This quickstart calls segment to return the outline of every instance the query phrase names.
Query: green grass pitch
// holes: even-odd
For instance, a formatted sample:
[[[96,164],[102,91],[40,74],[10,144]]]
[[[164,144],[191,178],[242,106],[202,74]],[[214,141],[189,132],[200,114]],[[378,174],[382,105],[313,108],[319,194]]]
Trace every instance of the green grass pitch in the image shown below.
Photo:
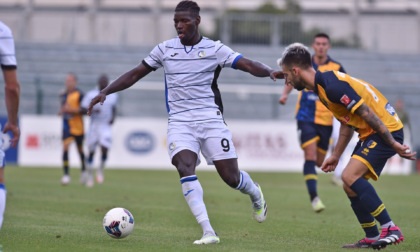
[[[193,245],[193,241],[202,237],[201,229],[192,215],[182,195],[178,174],[174,171],[128,170],[105,170],[105,183],[91,188],[87,188],[79,184],[79,169],[71,169],[72,183],[66,187],[60,185],[62,169],[40,168],[21,168],[8,166],[5,171],[6,175],[7,203],[4,223],[0,233],[1,251],[180,251],[340,251],[343,244],[355,242],[363,237],[363,232],[352,211],[349,202],[342,189],[330,183],[330,174],[319,174],[318,187],[319,194],[326,206],[326,210],[318,214],[312,211],[303,178],[300,173],[264,173],[250,172],[253,179],[261,184],[268,206],[268,217],[264,223],[258,223],[252,219],[251,205],[248,197],[230,188],[222,182],[217,173],[197,170],[197,174],[204,189],[204,197],[211,222],[221,239],[221,244],[203,246]],[[404,243],[387,247],[387,251],[420,251],[420,179],[419,175],[403,176],[384,175],[379,181],[373,183],[386,206],[394,222],[402,229],[405,239]],[[128,237],[120,240],[113,239],[106,234],[102,226],[102,220],[106,212],[113,207],[124,207],[131,211],[135,220],[134,232]]]

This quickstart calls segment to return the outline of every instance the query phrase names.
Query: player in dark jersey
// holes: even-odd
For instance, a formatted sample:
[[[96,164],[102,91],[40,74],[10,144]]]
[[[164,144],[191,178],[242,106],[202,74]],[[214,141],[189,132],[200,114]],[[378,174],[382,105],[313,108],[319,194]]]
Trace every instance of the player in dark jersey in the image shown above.
[[[312,90],[304,89],[299,92],[298,101],[296,107],[296,116],[298,129],[298,133],[305,160],[303,171],[304,177],[314,212],[320,212],[325,209],[325,206],[318,196],[317,189],[317,175],[315,166],[320,167],[325,158],[328,148],[332,131],[333,119],[333,115],[319,100],[316,94]],[[331,46],[329,36],[324,33],[320,33],[314,36],[314,40],[312,46],[314,53],[312,60],[312,64],[313,68],[322,72],[334,70],[346,73],[343,66],[338,62],[330,58],[327,53]],[[286,85],[279,100],[279,104],[285,104],[289,94],[294,87]]]
[[[85,159],[83,151],[84,129],[82,116],[81,112],[80,103],[83,97],[83,93],[77,88],[77,76],[73,73],[69,73],[66,78],[66,90],[61,93],[60,96],[61,106],[58,114],[63,116],[63,133],[62,137],[63,143],[63,165],[64,175],[61,181],[62,185],[67,185],[70,181],[68,155],[69,145],[75,140],[77,147],[81,161],[81,166],[82,170],[80,183],[85,184],[88,177],[87,171],[85,169]]]
[[[384,205],[372,185],[368,182],[369,178],[377,180],[387,160],[397,153],[404,158],[414,160],[416,153],[411,153],[409,147],[403,144],[403,125],[395,111],[384,96],[370,84],[337,71],[320,72],[313,69],[309,50],[303,44],[295,43],[286,48],[280,61],[286,85],[290,85],[299,90],[307,89],[313,90],[320,100],[334,115],[341,123],[340,134],[337,144],[331,156],[325,160],[321,168],[325,172],[334,171],[340,157],[355,131],[359,133],[359,141],[352,155],[351,159],[343,171],[342,178],[344,183],[343,188],[350,200],[353,211],[366,234],[365,238],[353,244],[345,245],[344,248],[357,248],[372,247],[378,250],[394,243],[398,243],[404,239],[401,231],[392,221]],[[375,220],[375,219],[380,223],[382,231],[380,235]]]

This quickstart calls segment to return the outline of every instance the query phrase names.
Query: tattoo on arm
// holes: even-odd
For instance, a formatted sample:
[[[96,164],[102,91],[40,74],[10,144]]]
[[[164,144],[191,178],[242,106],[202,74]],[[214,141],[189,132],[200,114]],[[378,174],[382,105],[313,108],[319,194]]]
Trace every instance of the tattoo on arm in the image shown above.
[[[364,103],[359,107],[359,108],[355,110],[355,114],[359,115],[360,117],[364,119],[369,126],[380,135],[383,140],[387,142],[388,145],[392,147],[395,142],[395,140],[387,128],[377,115]]]

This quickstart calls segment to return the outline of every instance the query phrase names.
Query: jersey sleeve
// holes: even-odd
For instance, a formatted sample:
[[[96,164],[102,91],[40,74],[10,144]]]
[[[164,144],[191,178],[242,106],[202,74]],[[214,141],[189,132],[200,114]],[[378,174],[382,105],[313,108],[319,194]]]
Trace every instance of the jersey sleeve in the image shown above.
[[[165,48],[164,43],[160,43],[162,44],[157,45],[143,61],[142,61],[144,65],[154,71],[161,67],[163,67],[163,63],[164,49]]]
[[[330,84],[326,90],[326,94],[329,100],[335,103],[341,104],[344,106],[352,113],[364,102],[362,98],[359,95],[351,86],[348,82],[342,80],[336,79],[338,78],[334,76],[335,80],[331,83]]]
[[[93,98],[91,94],[91,92],[88,92],[83,98],[80,104],[80,107],[84,108],[88,108],[91,100]]]
[[[14,39],[13,38],[12,32],[9,27],[5,25],[6,24],[0,22],[0,59],[1,68],[4,69],[16,69],[17,63],[15,53]]]
[[[222,67],[230,67],[234,68],[236,63],[238,59],[242,57],[243,56],[239,53],[234,51],[229,47],[225,45],[219,41],[216,41],[215,44],[216,55],[218,64]]]

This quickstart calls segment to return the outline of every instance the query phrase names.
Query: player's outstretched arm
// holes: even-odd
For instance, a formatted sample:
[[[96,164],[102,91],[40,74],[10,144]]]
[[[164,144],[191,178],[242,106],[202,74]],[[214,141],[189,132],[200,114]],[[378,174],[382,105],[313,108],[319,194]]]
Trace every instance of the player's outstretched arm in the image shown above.
[[[139,65],[127,72],[122,75],[114,81],[104,89],[99,92],[99,94],[92,99],[87,110],[87,114],[91,116],[93,106],[98,103],[103,104],[106,98],[106,95],[120,91],[129,88],[139,80],[151,72],[152,70],[148,68],[141,62]]]
[[[283,74],[282,71],[276,71],[271,68],[268,66],[260,62],[248,59],[244,57],[241,57],[236,63],[235,68],[249,73],[257,77],[269,77],[274,81],[278,78],[282,78]]]
[[[3,70],[3,72],[5,83],[5,99],[8,117],[8,120],[4,126],[3,132],[11,131],[14,137],[10,140],[12,147],[16,147],[18,141],[20,137],[20,131],[18,125],[18,112],[20,97],[20,85],[17,78],[17,73],[15,68],[10,70]]]
[[[394,139],[394,138],[387,128],[375,113],[364,103],[360,107],[355,110],[355,113],[365,120],[368,125],[380,135],[382,139],[398,153],[401,157],[412,160],[416,160],[415,159],[416,152],[412,153],[410,152],[410,148],[406,145],[402,145]]]

